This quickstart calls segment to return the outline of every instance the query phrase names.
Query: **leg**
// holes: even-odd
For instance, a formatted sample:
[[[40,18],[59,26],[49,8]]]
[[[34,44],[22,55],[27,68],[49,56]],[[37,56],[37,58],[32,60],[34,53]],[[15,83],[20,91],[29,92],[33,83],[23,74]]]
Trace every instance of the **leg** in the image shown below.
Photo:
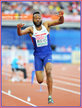
[[[13,74],[11,75],[13,75],[11,79],[11,81],[15,82],[13,81],[19,81],[18,74],[17,70],[18,72],[18,70],[14,68],[12,68]]]
[[[48,92],[48,95],[51,96],[52,94],[52,75],[51,77],[52,64],[48,62],[45,66],[46,73],[47,79]]]
[[[27,77],[26,70],[25,68],[23,69],[19,69],[23,72],[24,76],[24,79],[28,78]]]
[[[52,64],[48,62],[45,67],[46,71],[47,80],[48,92],[48,96],[49,94],[48,99],[48,103],[54,103],[53,99],[52,98],[52,75],[51,77]]]
[[[39,84],[41,84],[43,81],[43,71],[36,71],[36,78]]]
[[[11,79],[15,77],[16,77],[16,70],[13,68],[12,67]]]
[[[42,59],[38,56],[35,56],[35,68],[36,74],[36,78],[38,82],[38,83],[42,83],[43,81],[43,63]]]

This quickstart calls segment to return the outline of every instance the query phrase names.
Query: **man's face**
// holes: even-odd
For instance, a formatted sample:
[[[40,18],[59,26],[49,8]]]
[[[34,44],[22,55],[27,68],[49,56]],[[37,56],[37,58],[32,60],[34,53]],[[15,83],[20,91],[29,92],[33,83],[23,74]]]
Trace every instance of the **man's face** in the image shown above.
[[[40,14],[36,14],[34,15],[33,16],[33,22],[36,27],[37,27],[41,26],[42,22],[41,15]]]

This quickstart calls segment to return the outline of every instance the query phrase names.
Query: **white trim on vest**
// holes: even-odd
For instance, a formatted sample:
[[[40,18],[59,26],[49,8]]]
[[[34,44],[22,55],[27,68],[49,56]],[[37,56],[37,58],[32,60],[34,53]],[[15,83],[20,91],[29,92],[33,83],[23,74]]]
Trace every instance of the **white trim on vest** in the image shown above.
[[[33,33],[32,37],[36,38],[35,37],[35,33],[39,34],[44,31],[48,34],[49,34],[49,33],[45,27],[46,26],[42,25],[42,29],[39,31],[35,28],[35,24],[33,27]]]

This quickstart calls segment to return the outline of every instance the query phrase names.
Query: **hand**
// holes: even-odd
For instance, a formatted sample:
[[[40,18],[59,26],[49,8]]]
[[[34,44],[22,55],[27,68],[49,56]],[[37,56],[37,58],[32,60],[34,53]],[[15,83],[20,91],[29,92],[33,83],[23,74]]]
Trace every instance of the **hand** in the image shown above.
[[[63,11],[59,11],[58,14],[59,17],[62,17],[64,13]]]
[[[25,24],[19,23],[21,24],[17,24],[18,29],[19,28],[22,28]]]

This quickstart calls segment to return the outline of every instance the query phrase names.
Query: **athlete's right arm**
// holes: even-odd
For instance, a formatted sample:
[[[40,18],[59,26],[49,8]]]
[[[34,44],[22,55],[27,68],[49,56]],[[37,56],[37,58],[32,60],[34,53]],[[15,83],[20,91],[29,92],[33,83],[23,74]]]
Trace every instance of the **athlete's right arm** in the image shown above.
[[[32,27],[28,27],[23,30],[20,29],[25,25],[23,24],[19,23],[21,24],[17,24],[17,32],[19,36],[26,35],[24,34],[32,33]]]

